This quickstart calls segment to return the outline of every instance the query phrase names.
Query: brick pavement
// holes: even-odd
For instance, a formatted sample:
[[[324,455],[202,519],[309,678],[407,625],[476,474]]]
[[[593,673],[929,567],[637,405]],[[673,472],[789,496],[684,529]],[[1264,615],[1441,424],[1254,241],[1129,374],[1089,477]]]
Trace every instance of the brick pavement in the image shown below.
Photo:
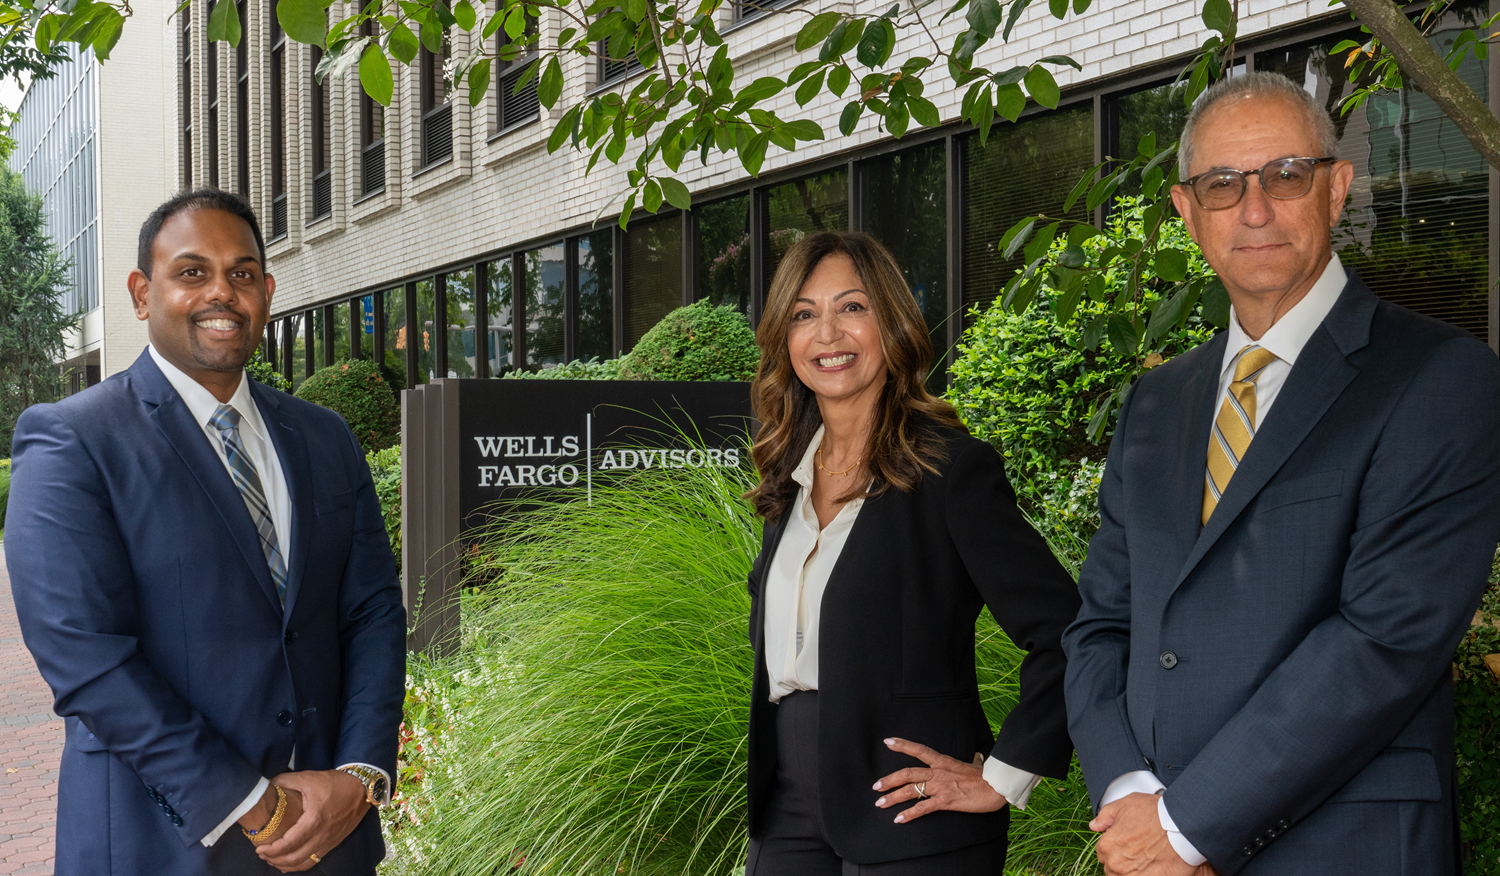
[[[33,876],[53,873],[57,776],[64,735],[63,721],[51,712],[52,697],[22,641],[3,558],[0,551],[0,876]]]

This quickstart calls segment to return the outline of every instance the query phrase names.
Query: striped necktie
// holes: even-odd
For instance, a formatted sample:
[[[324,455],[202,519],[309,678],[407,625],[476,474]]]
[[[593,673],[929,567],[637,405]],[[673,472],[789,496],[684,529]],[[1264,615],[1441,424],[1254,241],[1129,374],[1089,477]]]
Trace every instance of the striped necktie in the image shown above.
[[[1215,422],[1208,448],[1201,523],[1206,525],[1254,437],[1256,429],[1256,381],[1270,363],[1278,359],[1274,354],[1256,345],[1248,345],[1239,352],[1233,380],[1225,396]]]
[[[256,527],[264,554],[279,597],[284,607],[286,591],[286,566],[278,541],[268,502],[260,479],[241,442],[239,428],[241,414],[230,404],[221,404],[210,418],[209,424],[219,432],[232,476]]]

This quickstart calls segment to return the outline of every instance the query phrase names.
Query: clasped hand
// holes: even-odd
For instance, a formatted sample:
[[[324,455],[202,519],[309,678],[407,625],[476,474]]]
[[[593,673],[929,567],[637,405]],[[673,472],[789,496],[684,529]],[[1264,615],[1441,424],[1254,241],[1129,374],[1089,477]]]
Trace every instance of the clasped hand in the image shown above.
[[[890,791],[876,801],[876,806],[886,808],[911,800],[918,800],[915,805],[900,812],[894,819],[896,823],[906,823],[935,811],[945,810],[974,813],[997,811],[1008,803],[1006,798],[997,792],[983,777],[983,756],[977,753],[972,764],[939,753],[925,745],[891,737],[884,742],[891,749],[923,761],[928,767],[902,769],[879,780],[873,786],[875,791]],[[919,799],[918,785],[922,786],[923,799]]]
[[[1090,830],[1103,834],[1096,845],[1096,854],[1108,876],[1218,876],[1208,863],[1196,867],[1186,864],[1172,846],[1157,811],[1159,797],[1153,794],[1133,793],[1104,806],[1089,825]]]
[[[270,781],[286,793],[288,800],[281,824],[272,841],[254,847],[261,859],[285,873],[305,871],[315,865],[314,854],[321,858],[345,839],[359,823],[369,806],[364,785],[352,775],[337,770],[288,772],[279,775]],[[257,827],[267,821],[276,804],[275,787],[268,789],[260,804],[244,817]]]

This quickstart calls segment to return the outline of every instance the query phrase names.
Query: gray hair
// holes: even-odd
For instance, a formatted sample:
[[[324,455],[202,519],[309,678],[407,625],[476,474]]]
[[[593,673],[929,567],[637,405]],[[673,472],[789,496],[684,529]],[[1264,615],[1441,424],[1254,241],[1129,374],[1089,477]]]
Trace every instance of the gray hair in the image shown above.
[[[1195,129],[1212,106],[1230,98],[1271,97],[1283,99],[1302,109],[1320,145],[1321,154],[1313,157],[1337,157],[1338,141],[1333,121],[1327,110],[1307,90],[1280,73],[1255,71],[1223,79],[1205,91],[1195,103],[1188,116],[1179,140],[1179,179],[1189,179]]]

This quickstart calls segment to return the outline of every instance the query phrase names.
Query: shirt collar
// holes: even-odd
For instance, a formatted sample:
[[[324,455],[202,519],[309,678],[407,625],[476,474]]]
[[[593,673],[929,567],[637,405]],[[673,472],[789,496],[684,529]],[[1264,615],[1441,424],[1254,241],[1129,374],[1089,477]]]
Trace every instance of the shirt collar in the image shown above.
[[[1259,340],[1251,340],[1240,325],[1237,315],[1232,307],[1228,338],[1221,373],[1233,367],[1239,353],[1246,345],[1257,345],[1269,351],[1289,365],[1293,365],[1308,341],[1334,306],[1347,282],[1347,274],[1337,254],[1333,254],[1323,272],[1302,300],[1273,324]]]
[[[167,360],[149,344],[148,351],[159,368],[185,403],[194,419],[202,427],[208,430],[210,419],[221,403],[207,389]],[[263,441],[269,440],[264,425],[250,391],[248,375],[242,372],[239,386],[229,402],[241,415],[241,429],[248,428]]]
[[[815,458],[825,432],[825,426],[820,425],[809,443],[799,464],[792,473],[793,480],[809,491],[813,488]]]

